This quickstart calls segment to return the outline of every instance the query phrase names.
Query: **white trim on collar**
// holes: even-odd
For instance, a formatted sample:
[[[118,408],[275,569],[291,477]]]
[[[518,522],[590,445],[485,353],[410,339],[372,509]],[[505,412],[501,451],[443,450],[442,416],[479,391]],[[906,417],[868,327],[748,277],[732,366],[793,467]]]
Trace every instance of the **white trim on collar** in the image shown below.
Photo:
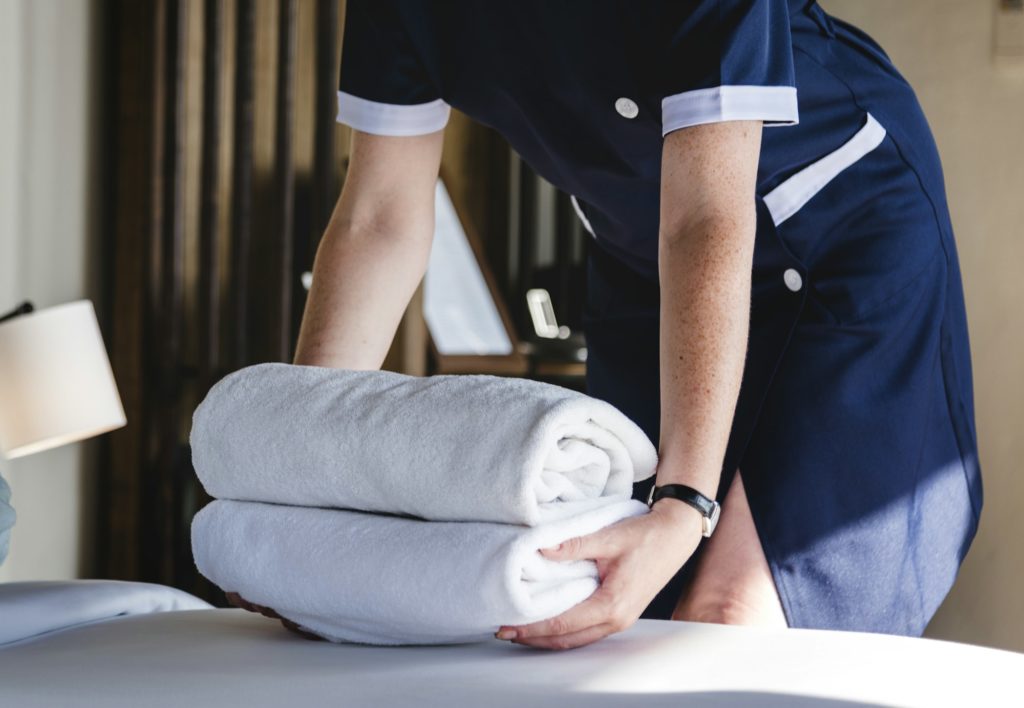
[[[444,129],[448,121],[451,107],[441,99],[426,103],[407,105],[383,103],[369,100],[338,90],[338,106],[337,121],[363,132],[388,136],[410,136],[428,134]]]
[[[737,120],[762,120],[767,125],[792,125],[799,122],[796,88],[791,86],[766,86],[725,85],[716,87],[690,91],[666,97],[662,100],[662,132],[663,136],[675,130],[701,124]]]

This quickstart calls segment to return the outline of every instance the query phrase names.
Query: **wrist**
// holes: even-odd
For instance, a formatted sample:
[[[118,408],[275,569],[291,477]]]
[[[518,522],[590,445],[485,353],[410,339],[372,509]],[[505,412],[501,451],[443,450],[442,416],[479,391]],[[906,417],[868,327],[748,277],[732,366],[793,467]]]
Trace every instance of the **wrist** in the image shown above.
[[[663,525],[675,535],[693,536],[699,539],[702,535],[703,523],[701,513],[690,505],[677,499],[669,498],[663,498],[652,504],[650,513]]]
[[[681,502],[693,508],[700,515],[702,527],[702,536],[710,537],[714,531],[720,516],[721,508],[717,501],[710,497],[687,485],[674,483],[661,486],[652,486],[649,493],[647,502],[650,507],[662,499],[669,499]]]
[[[655,488],[675,484],[679,484],[687,486],[709,498],[715,498],[721,477],[721,465],[714,465],[699,459],[685,459],[677,455],[660,452],[660,457],[654,484]]]

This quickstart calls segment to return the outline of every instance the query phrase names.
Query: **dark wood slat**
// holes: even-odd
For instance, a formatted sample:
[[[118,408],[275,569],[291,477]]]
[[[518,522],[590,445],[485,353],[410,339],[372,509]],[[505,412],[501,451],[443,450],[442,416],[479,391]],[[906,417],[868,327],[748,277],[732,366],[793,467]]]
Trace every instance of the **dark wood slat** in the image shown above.
[[[221,356],[221,322],[219,220],[222,208],[220,186],[220,152],[222,109],[221,91],[224,32],[224,0],[205,0],[203,22],[202,141],[200,185],[200,210],[197,315],[198,323],[198,398],[203,396],[220,376]],[[179,528],[176,534],[175,568],[177,585],[197,594],[211,596],[208,584],[192,568],[189,528]],[[182,513],[176,515],[178,519],[189,520],[209,499],[197,481],[189,453],[175,458],[182,469],[177,504]]]
[[[169,159],[166,165],[168,172],[167,187],[171,196],[170,209],[166,212],[164,303],[167,330],[164,336],[164,358],[161,368],[161,379],[166,405],[160,408],[161,421],[162,453],[157,463],[163,466],[163,492],[166,505],[160,515],[164,544],[171,552],[165,554],[159,569],[159,578],[163,583],[176,584],[183,550],[189,538],[189,526],[179,513],[184,486],[190,483],[190,470],[184,456],[185,446],[180,423],[185,402],[184,345],[185,313],[184,293],[185,261],[186,128],[187,124],[186,82],[189,0],[174,0],[170,8],[174,14],[173,43],[168,69],[173,72],[168,81],[173,96],[173,129],[168,129],[168,142],[173,151],[173,162]]]
[[[232,369],[249,364],[248,329],[248,314],[250,259],[252,235],[252,192],[253,170],[255,39],[255,11],[254,0],[237,0],[237,18],[234,99],[231,261],[231,322],[230,337]]]
[[[297,10],[295,0],[279,0],[278,31],[278,61],[275,134],[275,189],[277,193],[278,207],[277,233],[279,240],[278,338],[277,345],[277,355],[280,361],[290,361],[294,342],[292,309],[294,281],[294,225],[295,171],[293,155],[295,74],[295,52],[297,25]]]
[[[175,460],[179,443],[178,415],[181,404],[181,380],[183,301],[184,237],[185,58],[185,34],[187,27],[187,0],[164,0],[160,3],[164,38],[158,42],[158,69],[162,75],[162,92],[158,94],[159,111],[163,116],[157,135],[161,145],[153,182],[160,204],[151,234],[153,287],[149,304],[149,324],[145,353],[146,387],[151,391],[154,407],[148,419],[148,442],[143,467],[149,481],[142,502],[146,523],[143,528],[140,567],[143,579],[170,583],[174,573],[172,552],[176,536],[175,504],[178,497]],[[165,549],[161,554],[145,553],[150,548]]]
[[[164,501],[161,495],[162,486],[159,471],[152,467],[159,454],[159,407],[163,402],[157,385],[159,381],[158,354],[159,333],[162,328],[161,314],[163,241],[167,191],[164,185],[167,147],[166,136],[168,116],[167,57],[169,38],[169,0],[156,0],[156,28],[154,36],[153,109],[152,123],[153,159],[148,180],[151,196],[152,212],[146,235],[146,296],[142,323],[141,382],[147,405],[142,422],[142,449],[138,467],[146,473],[140,475],[139,526],[136,532],[138,542],[137,577],[147,581],[156,581],[157,566],[156,557],[145,553],[145,548],[162,548],[158,531],[157,515]]]
[[[221,209],[219,183],[220,164],[221,86],[221,63],[222,59],[224,0],[206,0],[204,19],[203,99],[202,110],[202,160],[200,193],[199,272],[198,295],[200,388],[205,391],[216,379],[220,364],[220,309],[218,223]]]
[[[316,97],[314,139],[314,235],[317,240],[329,221],[338,193],[336,179],[335,144],[337,105],[338,63],[338,34],[339,0],[318,0],[316,34],[316,68],[315,87]],[[306,255],[310,265],[317,245],[314,240]]]
[[[146,420],[150,406],[144,386],[143,352],[145,347],[145,324],[150,287],[150,245],[156,194],[153,188],[159,121],[156,99],[163,79],[156,66],[161,10],[157,4],[121,0],[111,5],[112,51],[108,65],[112,74],[111,95],[116,97],[112,143],[114,147],[113,176],[115,195],[111,200],[108,252],[111,256],[111,287],[107,300],[109,308],[111,363],[126,413],[127,426],[100,439],[108,462],[99,466],[99,503],[97,556],[100,576],[118,579],[139,579],[140,527],[143,522],[141,503],[146,476],[139,473],[144,459]]]

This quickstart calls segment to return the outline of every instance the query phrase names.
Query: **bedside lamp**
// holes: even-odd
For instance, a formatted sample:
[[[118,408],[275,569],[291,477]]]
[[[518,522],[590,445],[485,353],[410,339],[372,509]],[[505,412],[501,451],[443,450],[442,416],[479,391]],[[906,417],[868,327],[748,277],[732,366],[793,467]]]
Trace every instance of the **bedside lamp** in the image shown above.
[[[94,436],[124,426],[126,420],[91,301],[82,300],[37,311],[28,302],[0,319],[0,451],[9,460]],[[13,512],[7,504],[9,489],[0,479],[0,564],[6,555],[6,532],[13,523]]]

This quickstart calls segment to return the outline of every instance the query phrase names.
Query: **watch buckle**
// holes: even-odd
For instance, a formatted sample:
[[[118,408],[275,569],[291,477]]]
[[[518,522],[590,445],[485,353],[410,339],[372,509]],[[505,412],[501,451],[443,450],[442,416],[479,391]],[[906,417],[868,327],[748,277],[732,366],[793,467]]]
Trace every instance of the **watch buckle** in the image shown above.
[[[710,537],[714,531],[718,523],[721,511],[720,505],[717,501],[713,501],[711,511],[708,516],[702,516],[702,536],[706,538]]]

